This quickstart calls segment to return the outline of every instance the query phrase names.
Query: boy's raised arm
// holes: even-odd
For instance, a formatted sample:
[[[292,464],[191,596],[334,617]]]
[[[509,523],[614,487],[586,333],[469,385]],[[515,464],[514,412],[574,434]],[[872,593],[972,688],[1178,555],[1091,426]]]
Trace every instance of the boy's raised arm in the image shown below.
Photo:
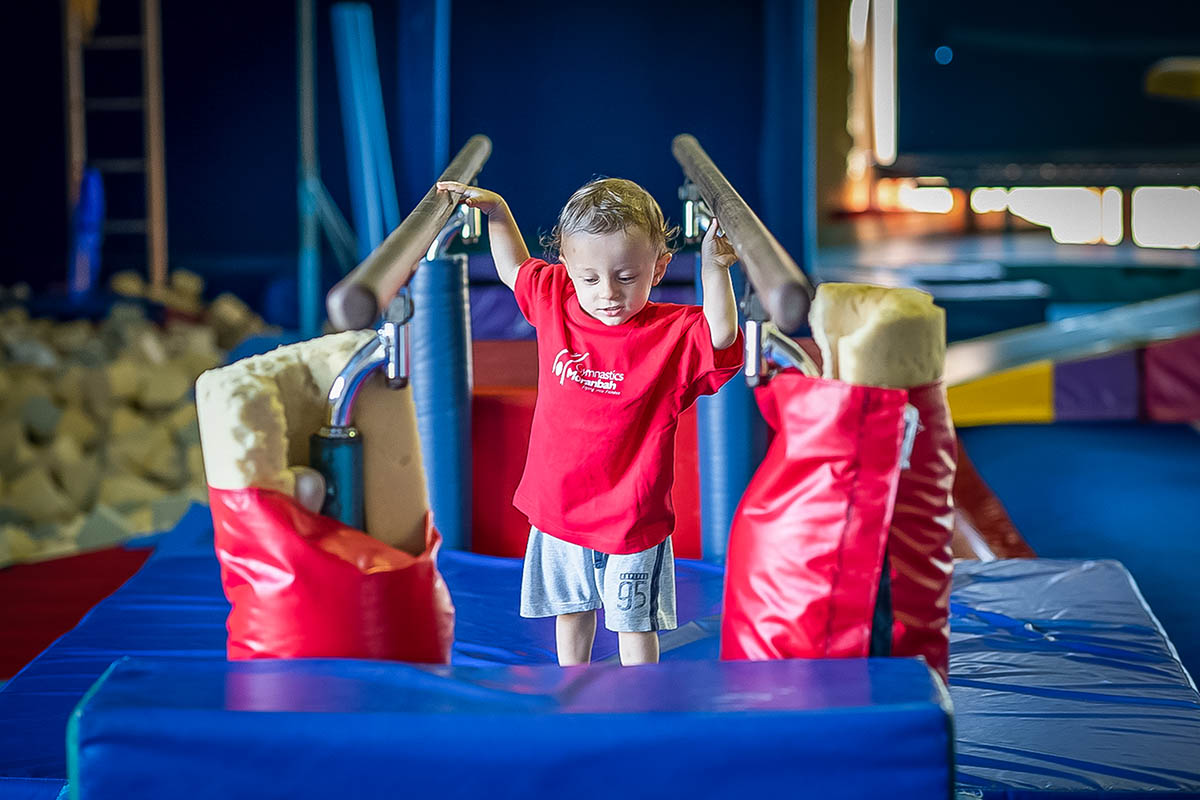
[[[719,222],[713,219],[704,238],[701,250],[702,256],[701,279],[703,290],[703,312],[710,329],[712,344],[715,350],[723,350],[736,340],[738,328],[737,305],[729,273],[730,266],[737,261],[737,256],[731,244],[723,236],[719,236]]]
[[[453,181],[439,181],[436,185],[439,191],[446,191],[458,198],[461,203],[477,209],[488,216],[488,232],[490,248],[500,280],[510,289],[514,289],[518,268],[530,255],[511,212],[503,198],[495,192]]]

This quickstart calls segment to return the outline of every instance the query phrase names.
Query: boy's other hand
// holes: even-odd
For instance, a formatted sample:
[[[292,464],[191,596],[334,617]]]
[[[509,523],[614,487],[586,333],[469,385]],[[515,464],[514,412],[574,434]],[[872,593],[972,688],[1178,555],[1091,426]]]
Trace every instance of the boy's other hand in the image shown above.
[[[739,259],[732,245],[720,230],[719,222],[714,216],[702,241],[701,253],[702,257],[702,268],[719,268],[727,270]]]
[[[483,213],[490,216],[495,210],[504,204],[503,198],[495,192],[455,181],[439,181],[435,184],[438,191],[448,193],[460,203],[472,208],[477,208]]]

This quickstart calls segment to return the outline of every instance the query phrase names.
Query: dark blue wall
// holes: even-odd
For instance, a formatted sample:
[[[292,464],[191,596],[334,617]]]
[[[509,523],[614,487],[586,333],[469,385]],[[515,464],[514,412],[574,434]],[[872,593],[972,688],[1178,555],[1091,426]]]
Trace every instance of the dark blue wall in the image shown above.
[[[5,218],[0,227],[0,285],[22,280],[41,285],[53,279],[64,280],[66,268],[67,211],[60,32],[57,3],[11,3],[2,13],[7,42],[0,49],[0,68],[5,76],[4,149],[7,157],[0,177]]]
[[[1175,0],[1069,0],[1005,0],[1004,4],[962,2],[958,0],[904,0],[898,7],[898,146],[901,154],[1067,162],[1091,159],[1121,163],[1146,159],[1173,160],[1179,151],[1200,152],[1196,129],[1200,121],[1200,106],[1169,102],[1145,95],[1145,72],[1162,57],[1200,54],[1200,3]],[[949,48],[952,57],[940,64],[934,57],[938,47]]]
[[[452,137],[456,146],[474,131],[490,135],[495,153],[479,181],[505,195],[527,236],[553,225],[559,209],[572,191],[595,175],[626,177],[642,184],[658,199],[668,217],[679,220],[677,190],[683,175],[669,152],[672,138],[680,132],[694,133],[752,206],[758,199],[757,158],[761,126],[763,73],[761,3],[732,4],[718,0],[701,0],[686,5],[629,0],[614,0],[601,5],[537,0],[520,3],[521,14],[513,14],[508,3],[455,2],[452,80]]]
[[[507,196],[527,236],[549,227],[570,191],[596,174],[624,176],[646,185],[674,220],[680,215],[675,192],[683,177],[668,151],[673,135],[694,132],[752,205],[758,198],[757,162],[762,110],[762,3],[733,7],[717,0],[699,0],[686,6],[619,0],[597,7],[539,0],[518,4],[457,0],[453,4],[451,92],[451,153],[473,132],[487,133],[495,149],[480,181]],[[208,273],[216,283],[255,285],[277,274],[294,272],[296,247],[296,71],[294,2],[249,3],[221,0],[207,3],[163,2],[164,67],[169,239],[171,265]],[[19,126],[22,157],[12,177],[24,209],[20,234],[6,229],[0,284],[23,278],[43,287],[64,275],[66,240],[60,33],[57,3],[43,3],[19,22],[30,35],[9,52],[27,124]],[[401,7],[409,14],[417,0],[372,1],[383,88],[398,170],[405,161],[399,149],[430,124],[425,109],[412,113],[399,108]],[[318,0],[319,109],[323,178],[340,206],[349,213],[345,160],[329,29],[329,1]],[[93,153],[137,155],[141,146],[137,125],[113,126],[106,136],[101,120],[91,120]],[[118,3],[103,3],[100,32],[118,32],[123,23]],[[113,183],[110,200],[135,209],[141,193],[133,180],[131,190]],[[140,258],[140,240],[125,243],[132,259]],[[99,85],[101,67],[96,67],[88,83]],[[401,193],[404,214],[415,201]],[[110,240],[109,255],[120,251],[120,242]]]

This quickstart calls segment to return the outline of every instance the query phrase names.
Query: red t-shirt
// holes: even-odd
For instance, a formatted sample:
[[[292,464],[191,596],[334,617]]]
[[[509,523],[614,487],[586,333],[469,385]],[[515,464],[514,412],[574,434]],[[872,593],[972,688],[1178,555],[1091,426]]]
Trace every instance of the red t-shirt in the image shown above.
[[[625,323],[611,327],[588,315],[581,307],[565,266],[531,258],[519,267],[514,292],[523,315],[538,329],[538,392],[524,473],[513,502],[540,531],[604,553],[627,554],[658,545],[673,531],[675,520],[670,494],[673,482],[675,436],[678,416],[701,395],[711,394],[738,372],[742,363],[742,335],[725,350],[713,350],[709,327],[700,306],[651,303]]]

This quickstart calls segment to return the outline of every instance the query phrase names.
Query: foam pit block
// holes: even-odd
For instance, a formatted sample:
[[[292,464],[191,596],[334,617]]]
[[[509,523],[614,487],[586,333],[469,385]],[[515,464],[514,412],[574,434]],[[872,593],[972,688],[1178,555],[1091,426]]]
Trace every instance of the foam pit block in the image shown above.
[[[632,670],[608,663],[564,670],[557,667],[431,667],[352,660],[230,662],[126,659],[114,663],[81,701],[68,727],[69,781],[76,796],[93,799],[186,796],[202,785],[207,796],[228,798],[317,797],[393,798],[398,795],[455,798],[552,796],[568,786],[579,800],[613,797],[613,781],[596,777],[602,764],[639,764],[636,796],[653,797],[781,796],[803,786],[808,797],[948,797],[952,780],[950,718],[943,692],[922,662],[914,660],[781,661],[752,663],[672,662]]]

